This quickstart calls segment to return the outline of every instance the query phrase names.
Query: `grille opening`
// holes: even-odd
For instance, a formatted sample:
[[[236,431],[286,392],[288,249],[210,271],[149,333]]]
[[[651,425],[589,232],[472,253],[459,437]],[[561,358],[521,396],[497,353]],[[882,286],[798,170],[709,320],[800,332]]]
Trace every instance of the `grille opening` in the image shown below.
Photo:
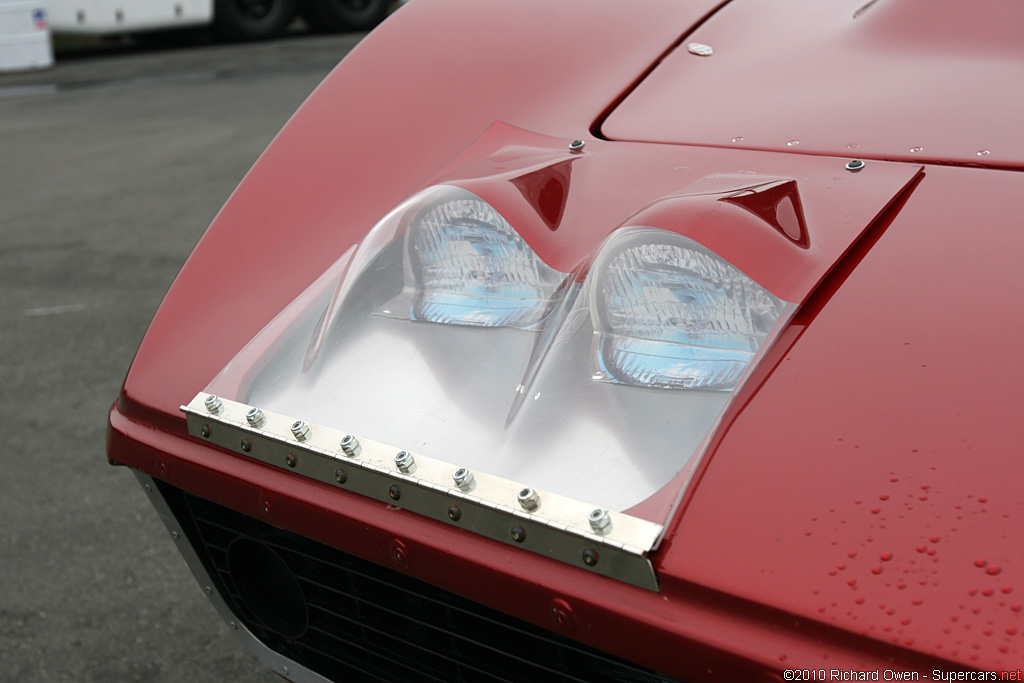
[[[232,541],[227,551],[227,566],[242,604],[269,630],[288,639],[301,638],[308,626],[308,614],[307,603],[297,577],[282,558],[268,545],[250,538],[240,537]]]
[[[541,680],[547,683],[680,683],[675,679],[604,653],[410,577],[270,525],[158,481],[158,487],[206,569],[236,617],[267,647],[327,678],[347,682],[374,681],[393,683],[516,683]],[[290,586],[280,591],[267,590],[267,586]]]

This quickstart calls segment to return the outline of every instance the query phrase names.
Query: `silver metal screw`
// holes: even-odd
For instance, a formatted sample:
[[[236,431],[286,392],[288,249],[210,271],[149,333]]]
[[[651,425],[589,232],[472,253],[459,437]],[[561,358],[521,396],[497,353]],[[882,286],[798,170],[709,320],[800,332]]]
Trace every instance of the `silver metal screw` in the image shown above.
[[[180,535],[178,531],[171,531],[171,534],[172,538],[176,540],[179,539]]]
[[[205,406],[210,413],[217,414],[221,412],[223,408],[223,403],[219,397],[211,394],[206,397],[204,401]]]
[[[846,164],[845,168],[850,171],[858,171],[865,167],[866,163],[862,160],[851,160]]]
[[[149,484],[145,484],[144,486],[144,490],[147,492],[151,492],[152,490],[151,486]]]
[[[611,519],[607,510],[598,508],[593,510],[588,517],[590,525],[595,532],[603,534],[608,532],[611,527]]]
[[[235,621],[231,621],[230,620],[229,625],[232,630],[236,630],[238,629],[238,625]]]
[[[340,441],[340,446],[343,452],[346,456],[353,457],[357,456],[361,450],[358,439],[352,435],[345,435]]]
[[[265,422],[265,416],[261,409],[257,407],[252,407],[247,411],[246,416],[247,421],[252,427],[257,428],[261,427]]]
[[[303,420],[297,420],[291,424],[290,429],[293,435],[298,441],[303,441],[307,439],[310,431],[308,426]]]
[[[398,452],[394,457],[395,466],[402,472],[411,472],[415,464],[413,454],[403,450]]]
[[[539,496],[535,490],[529,487],[527,487],[520,490],[517,496],[517,500],[523,508],[529,511],[536,510],[540,504],[540,500]]]
[[[582,151],[585,145],[585,140],[577,139],[572,141],[569,145],[569,150],[572,152],[578,152]]]
[[[690,53],[699,56],[708,57],[713,55],[713,48],[709,45],[693,42],[695,43],[689,43],[687,48]]]
[[[212,594],[212,587],[210,586],[204,586],[204,589],[205,593],[209,595]]]
[[[464,467],[459,467],[453,474],[453,479],[458,488],[464,491],[468,491],[472,489],[474,484],[474,475],[470,470]]]

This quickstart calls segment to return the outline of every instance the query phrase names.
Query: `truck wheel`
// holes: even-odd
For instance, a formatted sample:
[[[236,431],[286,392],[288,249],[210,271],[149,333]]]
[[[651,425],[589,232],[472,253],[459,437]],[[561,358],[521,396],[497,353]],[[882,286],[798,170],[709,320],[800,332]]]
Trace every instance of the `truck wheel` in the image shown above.
[[[214,11],[214,28],[218,36],[224,39],[240,41],[268,39],[280,35],[295,17],[297,0],[215,0]]]
[[[372,29],[387,16],[391,0],[304,0],[300,8],[300,13],[313,30],[323,32],[364,31]]]

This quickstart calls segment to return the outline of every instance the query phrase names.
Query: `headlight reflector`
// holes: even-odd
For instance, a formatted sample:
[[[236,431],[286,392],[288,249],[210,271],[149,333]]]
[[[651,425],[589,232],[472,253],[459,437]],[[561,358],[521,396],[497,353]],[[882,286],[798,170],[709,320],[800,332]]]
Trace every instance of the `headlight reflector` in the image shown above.
[[[729,263],[692,240],[667,231],[642,228],[630,229],[613,236],[600,252],[591,275],[591,313],[595,322],[594,379],[638,386],[727,390],[734,388],[781,313],[785,304]]]

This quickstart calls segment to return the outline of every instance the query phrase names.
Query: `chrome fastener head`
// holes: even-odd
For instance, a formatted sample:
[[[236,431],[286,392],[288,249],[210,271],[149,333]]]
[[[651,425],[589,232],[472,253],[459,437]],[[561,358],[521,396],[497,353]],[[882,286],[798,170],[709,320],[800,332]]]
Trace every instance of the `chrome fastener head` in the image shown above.
[[[289,452],[285,457],[286,464],[291,468],[295,467],[297,463],[297,459],[294,454]]]
[[[359,454],[361,449],[357,438],[350,434],[343,436],[339,443],[341,449],[344,454],[349,457],[354,457]]]
[[[569,151],[576,153],[581,152],[586,144],[584,140],[578,139],[574,139],[569,145]]]
[[[204,587],[204,592],[209,595],[213,593],[212,587],[208,585]]]
[[[263,412],[257,407],[251,407],[246,414],[246,419],[250,426],[257,428],[261,427],[265,422],[265,417]]]
[[[307,439],[310,431],[308,426],[303,420],[296,420],[291,424],[290,429],[293,435],[297,440],[302,441]]]
[[[589,522],[593,530],[600,534],[607,533],[611,527],[611,519],[607,510],[598,508],[593,510],[588,517]]]
[[[337,468],[334,474],[336,481],[340,484],[345,484],[347,481],[347,474],[342,468]]]
[[[207,411],[213,414],[219,414],[223,408],[223,403],[219,397],[211,394],[205,398],[204,403]]]
[[[397,452],[394,458],[395,465],[402,472],[412,472],[415,464],[413,455],[405,450]]]
[[[472,489],[474,484],[474,475],[470,470],[464,467],[460,467],[453,472],[453,480],[458,488],[464,491],[468,491]]]
[[[863,160],[856,159],[848,162],[845,167],[847,170],[855,172],[860,170],[864,168],[866,164]]]
[[[540,503],[540,498],[536,491],[529,487],[527,487],[520,490],[517,496],[517,500],[522,507],[528,511],[532,511],[537,509]]]
[[[713,55],[713,48],[710,46],[705,44],[693,42],[688,44],[687,48],[690,53],[699,56],[708,57]]]

